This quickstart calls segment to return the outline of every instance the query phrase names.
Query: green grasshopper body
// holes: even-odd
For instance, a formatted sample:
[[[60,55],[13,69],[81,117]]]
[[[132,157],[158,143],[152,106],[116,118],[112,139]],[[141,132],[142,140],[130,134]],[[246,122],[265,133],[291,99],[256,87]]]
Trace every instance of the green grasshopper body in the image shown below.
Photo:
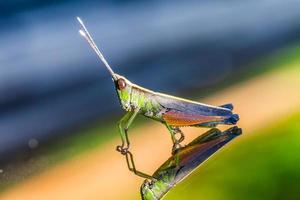
[[[115,85],[119,100],[123,108],[128,112],[138,111],[138,113],[171,126],[201,126],[210,127],[219,124],[235,124],[239,119],[238,115],[232,113],[233,106],[230,103],[219,107],[208,105],[160,93],[149,90],[132,83],[124,77],[117,74],[115,74],[117,78]]]
[[[219,124],[227,124],[231,125],[236,123],[239,119],[238,115],[232,113],[233,106],[230,103],[223,106],[212,106],[160,93],[149,90],[132,83],[124,77],[113,72],[113,71],[100,51],[94,42],[91,36],[81,20],[77,18],[82,28],[79,32],[88,42],[100,58],[111,75],[117,92],[120,103],[123,108],[128,113],[119,121],[118,126],[122,141],[121,145],[117,146],[117,150],[126,156],[128,168],[136,174],[140,176],[150,178],[148,175],[136,170],[131,152],[129,150],[129,141],[127,131],[133,121],[138,114],[142,115],[165,124],[171,135],[173,143],[173,153],[180,148],[180,144],[183,140],[184,136],[180,128],[184,126],[205,127],[213,127]],[[179,139],[174,135],[180,134]]]

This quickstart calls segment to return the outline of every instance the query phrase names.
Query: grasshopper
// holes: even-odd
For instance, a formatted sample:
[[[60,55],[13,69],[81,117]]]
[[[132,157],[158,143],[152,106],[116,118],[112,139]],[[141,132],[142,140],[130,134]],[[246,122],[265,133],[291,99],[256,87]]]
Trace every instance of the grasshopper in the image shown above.
[[[126,156],[127,165],[130,171],[139,176],[145,178],[152,178],[152,177],[136,169],[134,162],[133,156],[129,149],[130,144],[127,132],[130,126],[138,114],[149,118],[164,124],[170,133],[173,144],[172,153],[176,152],[181,147],[180,143],[184,140],[184,135],[180,128],[185,126],[200,127],[214,127],[219,124],[224,124],[233,125],[239,120],[239,116],[232,113],[233,105],[231,104],[227,104],[220,106],[213,106],[185,99],[149,90],[133,83],[124,77],[114,72],[97,46],[81,19],[78,16],[77,19],[81,27],[79,31],[80,35],[84,37],[100,59],[110,74],[114,83],[117,95],[122,108],[127,112],[118,123],[118,127],[121,138],[121,145],[119,145],[115,148],[123,155]]]

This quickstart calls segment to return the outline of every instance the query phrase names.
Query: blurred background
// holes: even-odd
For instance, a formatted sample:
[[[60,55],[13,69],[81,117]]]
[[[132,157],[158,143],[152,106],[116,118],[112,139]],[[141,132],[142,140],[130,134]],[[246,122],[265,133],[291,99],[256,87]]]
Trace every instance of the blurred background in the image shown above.
[[[300,81],[300,2],[296,0],[227,1],[215,0],[160,1],[110,0],[103,1],[87,0],[57,0],[53,1],[23,0],[0,1],[0,199],[70,199],[74,200],[113,199],[139,199],[139,187],[143,180],[133,175],[127,170],[125,159],[114,150],[120,141],[116,123],[124,113],[121,109],[110,77],[94,53],[78,33],[79,26],[75,16],[81,17],[109,62],[116,72],[125,76],[133,82],[150,89],[211,104],[219,105],[232,102],[241,118],[239,125],[243,130],[243,135],[219,152],[169,193],[165,199],[299,199],[300,171]],[[165,126],[140,117],[129,132],[138,168],[151,174],[171,155],[171,141]],[[188,141],[206,131],[199,129],[184,129]]]

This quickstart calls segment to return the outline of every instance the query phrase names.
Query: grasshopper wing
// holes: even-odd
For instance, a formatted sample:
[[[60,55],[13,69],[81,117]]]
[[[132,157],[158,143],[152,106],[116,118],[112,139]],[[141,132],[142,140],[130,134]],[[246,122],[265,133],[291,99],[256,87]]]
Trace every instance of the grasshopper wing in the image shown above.
[[[193,101],[183,99],[172,96],[161,94],[159,93],[156,97],[156,101],[163,107],[167,110],[163,115],[163,119],[170,125],[177,126],[214,126],[218,124],[235,124],[239,119],[238,115],[232,113],[232,110],[224,107],[220,107],[208,105]]]

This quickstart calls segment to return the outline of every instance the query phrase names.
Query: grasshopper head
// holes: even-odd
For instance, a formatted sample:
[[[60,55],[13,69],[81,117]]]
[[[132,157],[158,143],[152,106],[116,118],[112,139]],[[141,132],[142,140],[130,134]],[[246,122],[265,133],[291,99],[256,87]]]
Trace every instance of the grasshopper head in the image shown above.
[[[115,86],[118,96],[120,102],[122,106],[126,111],[130,111],[131,110],[130,101],[131,91],[132,87],[132,83],[124,77],[114,73],[115,77],[113,80],[115,84]]]
[[[174,173],[170,173],[170,174],[162,172],[162,173],[158,178],[157,180],[150,180],[146,179],[142,185],[140,189],[140,193],[142,197],[143,200],[158,200],[162,198],[171,188],[172,186],[171,182],[172,182],[175,176],[175,174]]]

